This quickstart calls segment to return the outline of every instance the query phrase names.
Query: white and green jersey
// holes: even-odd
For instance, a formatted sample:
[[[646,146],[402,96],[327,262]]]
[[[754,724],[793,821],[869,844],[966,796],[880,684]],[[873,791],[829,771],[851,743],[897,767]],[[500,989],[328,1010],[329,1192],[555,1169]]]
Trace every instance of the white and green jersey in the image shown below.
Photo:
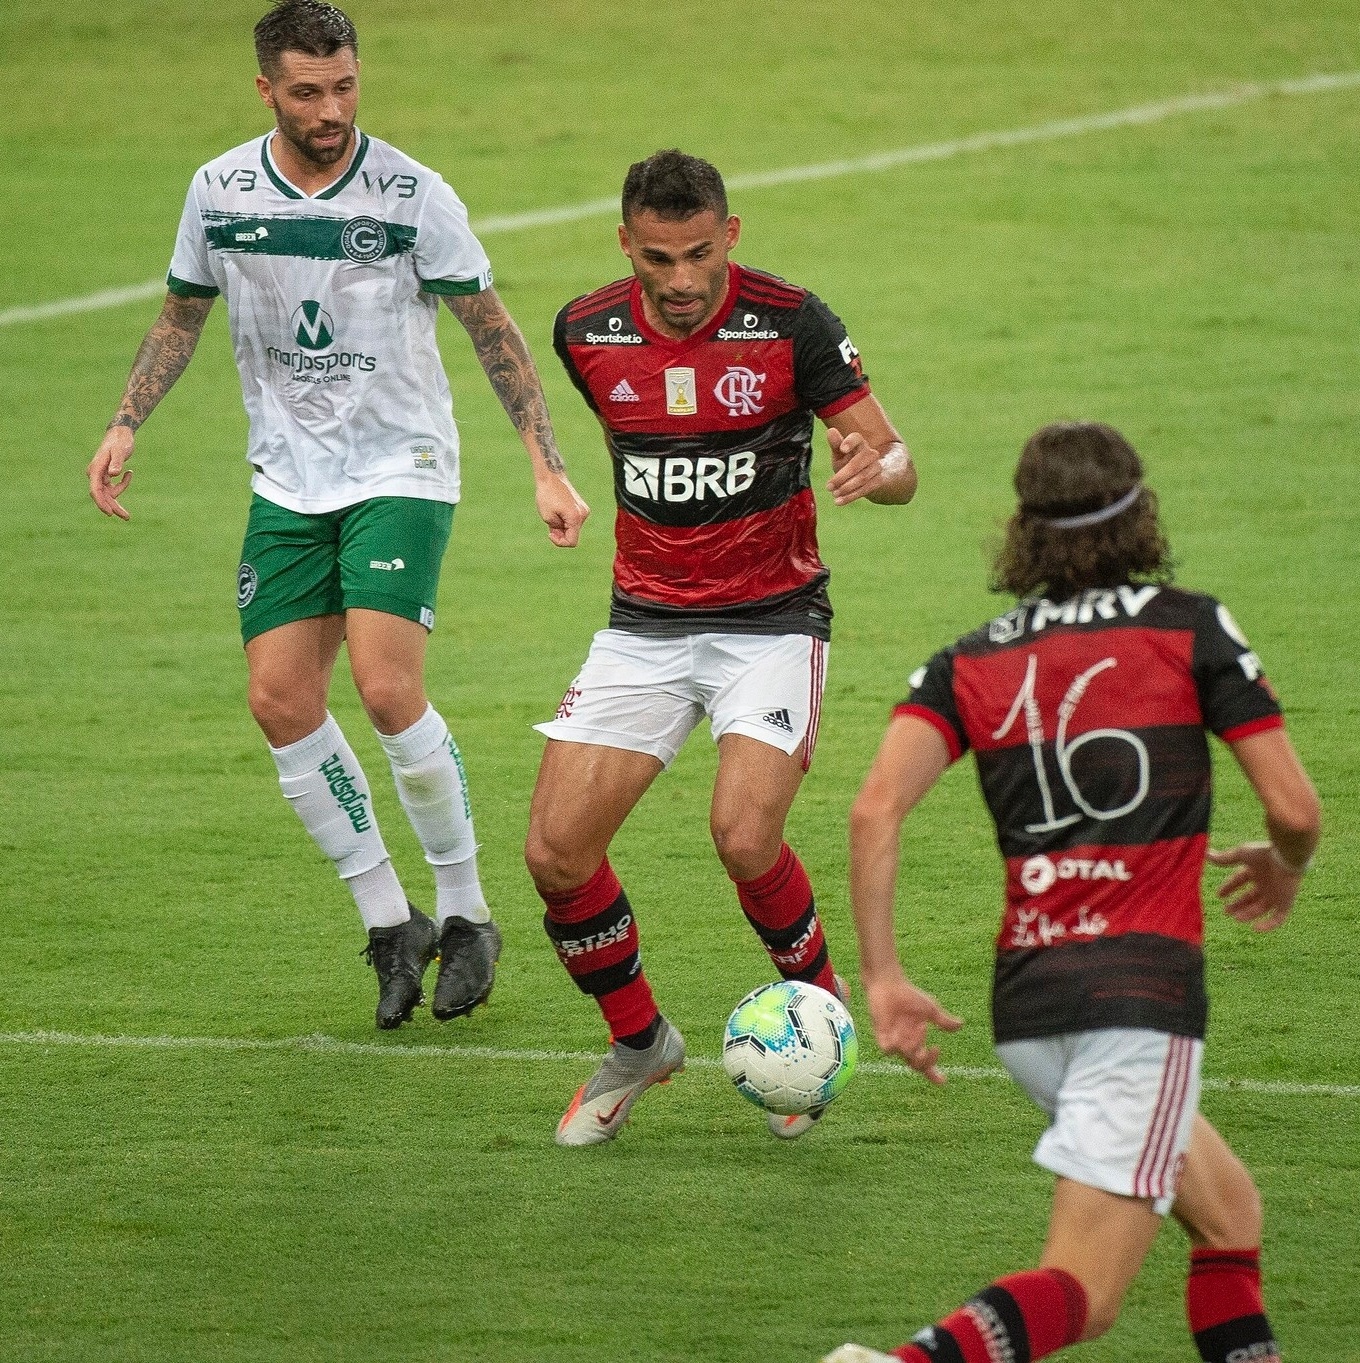
[[[377,496],[405,496],[455,503],[459,496],[458,442],[450,391],[436,343],[437,295],[478,293],[491,285],[490,261],[469,226],[466,208],[439,175],[380,141],[358,133],[352,163],[339,179],[312,197],[284,179],[270,155],[271,133],[230,151],[198,170],[189,190],[167,281],[170,291],[183,296],[224,296],[250,426],[248,459],[255,470],[251,486],[263,498],[304,515],[328,512]]]

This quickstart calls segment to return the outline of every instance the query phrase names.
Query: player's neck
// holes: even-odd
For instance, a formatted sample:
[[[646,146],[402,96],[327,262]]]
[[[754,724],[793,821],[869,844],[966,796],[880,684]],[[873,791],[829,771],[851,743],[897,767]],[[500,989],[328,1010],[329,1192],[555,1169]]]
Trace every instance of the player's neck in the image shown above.
[[[310,197],[339,180],[346,173],[353,159],[358,140],[358,129],[351,129],[350,136],[344,155],[330,165],[320,165],[304,155],[277,127],[269,141],[269,152],[279,172],[294,186]]]
[[[722,307],[722,299],[705,315],[695,323],[679,327],[668,321],[652,304],[645,291],[642,292],[642,307],[645,321],[652,329],[672,340],[681,341],[687,340],[711,323]]]

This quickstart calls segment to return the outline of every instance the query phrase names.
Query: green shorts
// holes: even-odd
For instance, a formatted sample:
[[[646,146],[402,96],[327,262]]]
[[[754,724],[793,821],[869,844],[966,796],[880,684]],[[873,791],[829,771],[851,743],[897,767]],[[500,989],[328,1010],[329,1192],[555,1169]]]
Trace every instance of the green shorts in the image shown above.
[[[243,642],[280,625],[357,608],[376,610],[410,619],[432,630],[439,571],[452,528],[453,504],[409,497],[377,497],[334,512],[312,515],[296,513],[255,495],[252,500],[237,579],[237,598]]]

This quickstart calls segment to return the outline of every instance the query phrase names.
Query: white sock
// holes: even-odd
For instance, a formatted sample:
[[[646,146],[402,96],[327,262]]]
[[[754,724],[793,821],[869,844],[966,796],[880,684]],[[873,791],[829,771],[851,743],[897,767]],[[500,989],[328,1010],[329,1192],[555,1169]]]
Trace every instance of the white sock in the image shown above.
[[[490,916],[478,877],[475,839],[467,783],[461,756],[441,715],[430,705],[416,723],[397,735],[377,735],[389,758],[400,801],[434,871],[436,886],[436,917],[440,923],[454,914],[478,923],[488,921]]]
[[[365,929],[394,926],[407,921],[410,916],[407,900],[390,860],[384,860],[380,865],[346,880],[362,919]]]
[[[293,744],[270,750],[278,769],[281,790],[319,848],[333,862],[340,877],[350,884],[366,928],[404,922],[409,916],[406,898],[391,866],[371,805],[371,792],[359,762],[330,714],[318,730]]]
[[[474,922],[481,923],[489,921],[491,916],[480,883],[475,853],[474,856],[455,863],[434,864],[433,869],[436,888],[436,915],[441,926],[448,916],[460,916]]]

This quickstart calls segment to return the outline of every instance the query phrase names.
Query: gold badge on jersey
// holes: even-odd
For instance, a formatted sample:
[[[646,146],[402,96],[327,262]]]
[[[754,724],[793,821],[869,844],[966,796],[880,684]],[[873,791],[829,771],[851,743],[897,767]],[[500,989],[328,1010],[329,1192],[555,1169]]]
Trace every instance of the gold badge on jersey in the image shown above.
[[[695,370],[691,367],[678,367],[665,369],[666,398],[668,415],[687,416],[698,414],[695,387]]]

